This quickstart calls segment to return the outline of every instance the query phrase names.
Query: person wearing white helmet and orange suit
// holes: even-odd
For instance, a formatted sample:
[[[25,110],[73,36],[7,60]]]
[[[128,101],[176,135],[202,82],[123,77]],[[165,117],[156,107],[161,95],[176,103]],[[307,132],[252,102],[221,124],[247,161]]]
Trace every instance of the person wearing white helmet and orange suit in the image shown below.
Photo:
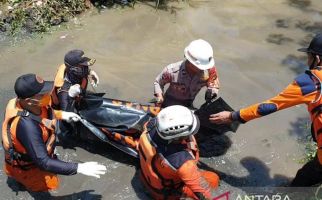
[[[194,134],[198,132],[199,128],[199,119],[187,108],[180,105],[174,105],[163,109],[157,116],[145,125],[145,129],[140,138],[139,142],[140,172],[140,178],[150,195],[155,199],[181,199],[185,198],[202,199],[211,199],[213,190],[218,187],[219,182],[219,178],[216,173],[209,171],[202,171],[198,168],[197,164],[199,160],[199,153]]]
[[[174,105],[182,105],[187,107],[191,107],[196,96],[202,87],[206,86],[207,90],[205,94],[205,100],[208,102],[217,97],[219,90],[219,80],[215,65],[215,62],[213,56],[213,50],[211,46],[207,41],[200,39],[191,42],[184,50],[185,60],[173,63],[164,68],[162,72],[157,77],[154,83],[154,94],[157,99],[157,103],[163,107]],[[164,94],[164,86],[169,83],[170,85],[166,92]]]

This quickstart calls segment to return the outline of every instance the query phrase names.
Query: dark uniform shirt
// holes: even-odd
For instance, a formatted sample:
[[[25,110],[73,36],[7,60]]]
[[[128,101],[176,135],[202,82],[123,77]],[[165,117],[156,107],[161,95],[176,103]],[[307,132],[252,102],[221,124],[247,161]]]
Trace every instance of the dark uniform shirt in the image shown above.
[[[37,122],[28,117],[21,117],[17,125],[17,132],[16,134],[19,141],[25,148],[28,154],[36,165],[43,170],[58,174],[67,175],[72,175],[77,173],[77,169],[78,165],[77,163],[70,163],[66,162],[56,159],[50,157],[47,152],[46,146],[43,140],[41,128]]]

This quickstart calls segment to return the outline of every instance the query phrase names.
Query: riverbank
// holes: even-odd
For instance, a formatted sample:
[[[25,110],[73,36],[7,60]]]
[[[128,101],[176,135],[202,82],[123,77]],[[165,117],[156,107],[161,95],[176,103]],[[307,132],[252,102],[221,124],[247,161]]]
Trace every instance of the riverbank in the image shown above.
[[[51,27],[60,25],[73,19],[90,9],[94,9],[98,12],[104,9],[108,9],[120,7],[130,7],[134,8],[135,4],[142,2],[152,5],[155,5],[156,8],[160,8],[168,3],[168,0],[152,0],[148,1],[126,0],[69,0],[61,1],[39,0],[2,0],[0,3],[0,30],[1,32],[11,36],[24,35],[35,33],[44,33],[49,31]]]

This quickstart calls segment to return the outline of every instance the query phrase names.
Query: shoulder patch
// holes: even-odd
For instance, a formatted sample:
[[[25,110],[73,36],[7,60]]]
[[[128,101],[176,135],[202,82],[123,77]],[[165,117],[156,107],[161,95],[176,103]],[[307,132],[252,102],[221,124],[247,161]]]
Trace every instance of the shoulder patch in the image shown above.
[[[173,63],[167,66],[167,67],[169,71],[169,72],[174,73],[179,72],[180,69],[182,65],[183,61],[178,61],[180,62]]]
[[[258,111],[257,109],[259,115],[264,116],[270,114],[277,111],[277,106],[275,104],[271,103],[262,103],[264,104],[260,104],[258,107]]]
[[[306,73],[304,73],[300,75],[295,78],[295,82],[298,84],[301,89],[302,95],[305,95],[315,91],[316,90],[316,86],[310,75]]]

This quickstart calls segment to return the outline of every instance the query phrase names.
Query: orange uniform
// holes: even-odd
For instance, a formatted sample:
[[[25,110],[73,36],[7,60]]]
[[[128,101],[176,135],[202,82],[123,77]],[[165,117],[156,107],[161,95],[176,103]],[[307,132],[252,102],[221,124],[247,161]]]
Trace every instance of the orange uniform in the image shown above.
[[[141,170],[141,179],[147,189],[154,199],[178,199],[188,197],[195,199],[211,199],[211,189],[217,187],[219,182],[219,177],[215,173],[207,171],[200,171],[196,165],[199,159],[199,155],[196,143],[194,137],[192,136],[178,144],[179,143],[169,143],[166,141],[161,139],[157,134],[155,129],[152,129],[148,132],[146,131],[141,135],[139,143],[139,150]]]
[[[301,187],[306,186],[310,186],[322,182],[322,110],[322,95],[321,90],[322,70],[318,66],[317,68],[309,70],[302,74],[296,77],[294,81],[285,88],[281,93],[274,97],[261,103],[255,104],[232,113],[232,119],[244,123],[253,119],[261,117],[280,110],[300,104],[306,104],[312,123],[311,130],[312,136],[318,147],[317,152],[317,156],[311,161],[307,163],[298,171],[296,176],[292,182],[291,186]]]
[[[56,120],[52,118],[54,117],[61,120],[61,111],[57,111],[53,110],[49,107],[43,107],[41,116],[37,116],[22,109],[15,99],[9,101],[6,109],[5,118],[2,127],[2,137],[5,154],[5,159],[4,170],[6,174],[25,186],[29,191],[45,191],[57,188],[58,186],[58,178],[56,173],[65,174],[75,174],[77,169],[77,163],[67,163],[57,160],[54,154],[55,130]]]
[[[316,70],[311,70],[304,73],[295,78],[295,80],[284,89],[281,93],[274,97],[261,103],[254,104],[246,108],[241,109],[232,115],[233,119],[238,119],[239,121],[244,123],[253,119],[261,117],[280,110],[300,104],[306,104],[308,108],[308,111],[310,114],[314,129],[313,133],[313,137],[318,145],[318,157],[321,164],[322,164],[322,115],[320,114],[322,110],[320,105],[322,104],[321,91],[321,85],[320,80],[322,80],[322,71],[315,69]]]

